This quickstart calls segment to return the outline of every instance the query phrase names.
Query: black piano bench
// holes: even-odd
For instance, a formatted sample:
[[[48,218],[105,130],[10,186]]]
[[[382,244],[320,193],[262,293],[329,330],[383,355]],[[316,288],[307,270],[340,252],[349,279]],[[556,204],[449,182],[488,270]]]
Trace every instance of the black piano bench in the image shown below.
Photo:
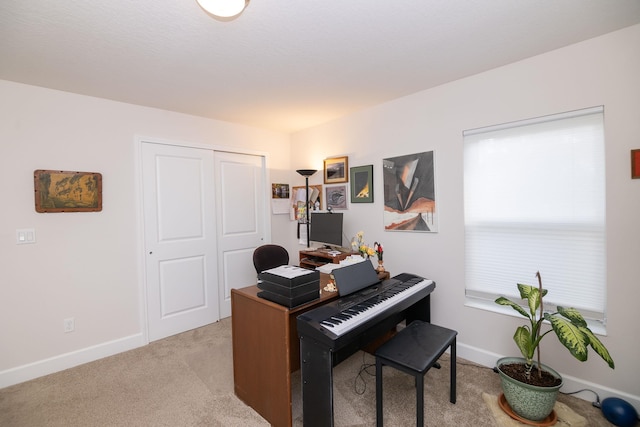
[[[375,351],[376,365],[376,418],[378,427],[383,426],[383,405],[382,368],[385,364],[415,377],[417,402],[416,403],[417,426],[422,427],[424,423],[424,376],[429,369],[434,366],[443,353],[450,347],[450,402],[455,404],[456,400],[456,340],[457,332],[452,330],[419,320],[415,320]]]

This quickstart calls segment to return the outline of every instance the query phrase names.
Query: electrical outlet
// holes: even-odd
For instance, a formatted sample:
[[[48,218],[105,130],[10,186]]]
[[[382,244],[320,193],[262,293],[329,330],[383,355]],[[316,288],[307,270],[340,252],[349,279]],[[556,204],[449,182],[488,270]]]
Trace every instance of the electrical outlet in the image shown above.
[[[74,318],[67,318],[66,320],[65,318],[63,322],[64,326],[64,332],[66,333],[73,332],[75,328],[75,322]]]

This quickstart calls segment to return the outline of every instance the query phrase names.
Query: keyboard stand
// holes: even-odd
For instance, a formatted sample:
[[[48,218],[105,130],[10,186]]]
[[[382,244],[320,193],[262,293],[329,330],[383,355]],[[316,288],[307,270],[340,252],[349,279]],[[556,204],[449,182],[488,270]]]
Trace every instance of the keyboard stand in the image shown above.
[[[392,315],[372,325],[340,349],[332,349],[325,344],[307,336],[300,336],[300,346],[302,389],[303,417],[303,425],[310,425],[322,427],[329,427],[334,425],[333,396],[333,367],[353,354],[371,343],[401,322],[406,319],[407,324],[414,320],[430,321],[430,295],[427,295],[406,310]]]

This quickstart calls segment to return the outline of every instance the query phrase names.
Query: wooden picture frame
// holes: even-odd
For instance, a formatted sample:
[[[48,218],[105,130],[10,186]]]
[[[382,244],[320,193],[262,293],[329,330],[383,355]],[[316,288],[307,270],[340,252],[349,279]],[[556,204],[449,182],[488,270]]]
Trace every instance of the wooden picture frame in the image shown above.
[[[635,149],[631,150],[631,178],[634,179],[640,179],[640,149]]]
[[[354,167],[350,169],[350,175],[351,203],[374,203],[373,180],[373,165],[367,165],[365,166]]]
[[[102,174],[93,172],[83,172],[52,170],[34,170],[35,210],[41,213],[64,212],[96,212],[102,210]]]
[[[349,177],[348,174],[348,159],[347,155],[342,157],[339,157],[327,159],[324,160],[324,184],[330,184],[348,182]]]

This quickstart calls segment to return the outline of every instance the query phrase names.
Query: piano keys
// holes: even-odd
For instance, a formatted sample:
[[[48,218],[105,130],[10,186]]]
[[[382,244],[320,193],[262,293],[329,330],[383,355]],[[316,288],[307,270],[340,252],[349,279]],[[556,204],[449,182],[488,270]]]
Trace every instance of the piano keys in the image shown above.
[[[396,305],[396,312],[402,309],[397,307],[403,300],[407,299],[420,292],[435,287],[434,281],[415,276],[407,280],[389,279],[365,289],[355,294],[350,295],[298,316],[298,327],[299,335],[306,335],[326,342],[331,348],[335,348],[338,338],[363,324],[374,321],[375,316]]]

